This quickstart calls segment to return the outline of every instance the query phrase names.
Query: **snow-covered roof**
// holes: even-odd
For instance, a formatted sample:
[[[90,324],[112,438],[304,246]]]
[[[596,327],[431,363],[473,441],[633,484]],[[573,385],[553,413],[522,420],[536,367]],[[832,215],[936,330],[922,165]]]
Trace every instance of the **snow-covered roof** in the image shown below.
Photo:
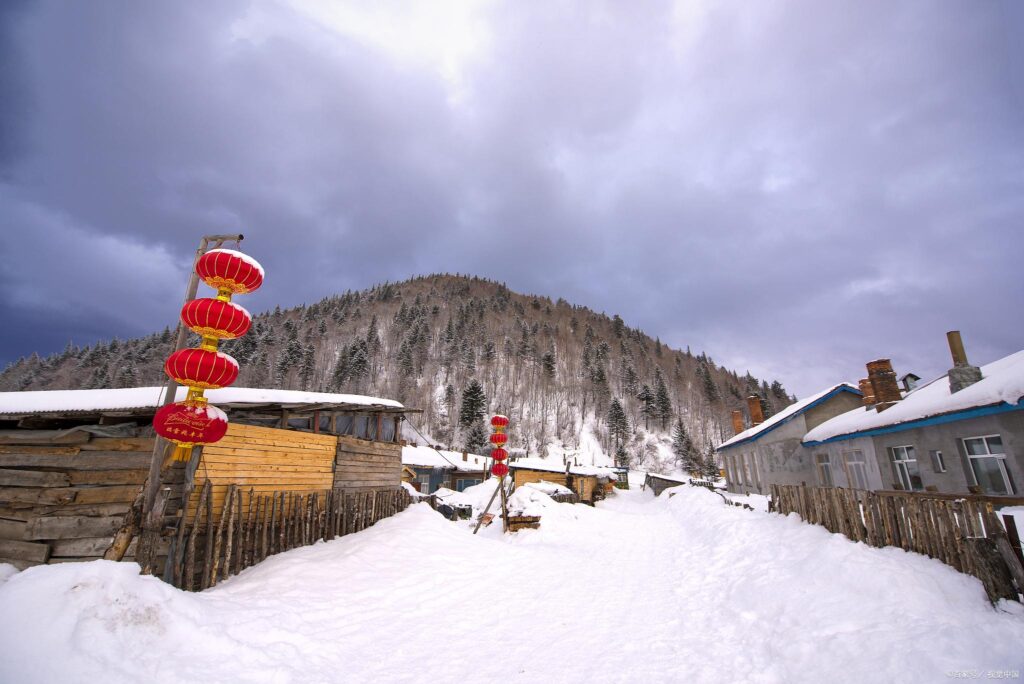
[[[467,454],[467,460],[463,461],[461,452],[442,450],[436,450],[427,446],[403,446],[402,451],[402,463],[406,466],[451,469],[464,472],[480,472],[486,469],[486,458],[476,454]]]
[[[679,475],[666,475],[657,473],[649,472],[647,476],[661,479],[682,484],[687,484],[691,478]]]
[[[539,458],[522,458],[510,461],[509,467],[513,469],[521,469],[565,473],[566,466],[555,461]],[[616,478],[616,471],[611,468],[589,465],[571,465],[568,470],[569,474],[584,476],[595,476]]]
[[[791,420],[807,410],[840,392],[851,392],[861,396],[862,394],[859,389],[848,383],[841,383],[788,406],[763,422],[737,434],[717,447],[721,449],[735,446],[742,443],[753,440]]]
[[[861,433],[892,432],[916,426],[920,421],[949,422],[987,413],[1020,409],[1024,409],[1024,350],[981,367],[982,379],[956,393],[950,393],[948,376],[944,375],[908,393],[905,398],[882,412],[867,408],[857,408],[829,420],[809,431],[803,441],[807,444],[814,444]]]
[[[0,392],[0,414],[12,414],[16,415],[50,413],[113,411],[125,411],[141,409],[155,409],[161,405],[164,388],[155,386],[117,389],[67,390],[7,392]],[[285,408],[332,407],[353,407],[362,406],[378,408],[403,409],[402,403],[391,400],[357,395],[254,388],[231,387],[204,392],[210,403],[218,406],[242,408],[247,406],[278,405]],[[183,400],[187,392],[186,388],[178,387],[175,400]]]

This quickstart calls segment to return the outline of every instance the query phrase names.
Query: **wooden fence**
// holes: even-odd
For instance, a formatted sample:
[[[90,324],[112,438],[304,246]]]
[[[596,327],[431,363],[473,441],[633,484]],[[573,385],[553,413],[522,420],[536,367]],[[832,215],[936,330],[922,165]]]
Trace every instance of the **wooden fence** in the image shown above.
[[[993,505],[1018,504],[1019,500],[998,499],[972,495],[965,496],[889,491],[877,491],[775,484],[771,486],[770,510],[783,514],[796,513],[808,523],[821,525],[830,531],[876,547],[893,546],[920,553],[942,561],[961,572],[975,576],[981,580],[990,599],[994,602],[1001,598],[1019,600],[1018,594],[1024,591],[1024,566],[999,519]]]
[[[245,492],[234,483],[229,486],[219,511],[215,511],[211,484],[207,479],[200,492],[197,506],[183,517],[169,551],[165,579],[175,586],[190,591],[206,589],[272,555],[298,547],[360,531],[385,518],[404,510],[411,502],[411,496],[403,489],[349,492],[329,489],[321,492],[274,492],[262,495],[250,488]]]

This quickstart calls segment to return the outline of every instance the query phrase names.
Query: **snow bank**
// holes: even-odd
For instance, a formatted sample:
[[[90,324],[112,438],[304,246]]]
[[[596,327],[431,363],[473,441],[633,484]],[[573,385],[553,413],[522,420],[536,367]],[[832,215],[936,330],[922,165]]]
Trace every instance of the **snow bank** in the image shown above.
[[[567,495],[572,494],[572,490],[562,485],[555,483],[542,480],[538,482],[527,483],[522,486],[525,488],[530,488],[535,489],[549,496],[560,495]]]
[[[752,512],[725,505],[719,496],[699,488],[679,487],[670,498],[632,489],[592,507],[556,504],[536,489],[523,487],[520,495],[543,510],[541,528],[503,536],[497,524],[474,536],[421,503],[358,534],[280,554],[201,594],[184,594],[150,577],[138,576],[136,566],[102,561],[31,568],[0,583],[0,680],[15,682],[332,682],[336,681],[567,682],[924,682],[945,681],[951,672],[1024,670],[1024,607],[1007,602],[992,610],[978,581],[930,559],[896,549],[873,549],[789,517]],[[482,499],[493,493],[494,480],[465,491]]]

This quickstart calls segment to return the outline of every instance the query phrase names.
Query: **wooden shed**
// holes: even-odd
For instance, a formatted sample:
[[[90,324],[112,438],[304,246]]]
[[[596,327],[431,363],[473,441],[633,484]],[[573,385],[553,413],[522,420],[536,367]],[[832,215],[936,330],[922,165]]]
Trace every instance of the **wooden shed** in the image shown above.
[[[155,438],[151,423],[163,390],[157,387],[110,390],[43,391],[0,393],[0,560],[22,568],[43,563],[89,560],[103,557],[134,504],[138,505],[152,457]],[[371,497],[378,492],[399,492],[401,477],[400,424],[408,410],[395,401],[349,395],[237,388],[208,391],[209,401],[226,411],[231,422],[224,440],[199,450],[187,467],[179,463],[165,473],[161,486],[170,489],[158,555],[163,560],[171,549],[181,520],[196,519],[201,489],[209,482],[206,508],[213,511],[204,525],[220,524],[221,511],[248,510],[252,500],[286,495],[310,507],[310,517],[322,516],[331,492]],[[125,560],[134,558],[134,542]],[[321,512],[311,510],[316,500]]]
[[[612,469],[595,466],[581,466],[570,464],[560,466],[556,463],[541,459],[518,459],[509,463],[510,472],[516,488],[528,483],[543,481],[551,482],[568,487],[578,496],[581,502],[591,504],[605,498],[612,488],[610,484],[616,480],[616,476]]]

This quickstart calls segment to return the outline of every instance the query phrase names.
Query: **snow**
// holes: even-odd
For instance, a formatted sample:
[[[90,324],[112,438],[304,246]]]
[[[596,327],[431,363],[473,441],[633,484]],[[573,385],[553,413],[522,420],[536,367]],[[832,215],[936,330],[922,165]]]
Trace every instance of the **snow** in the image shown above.
[[[265,278],[265,272],[261,264],[249,255],[239,251],[226,248],[217,248],[206,251],[206,254],[215,253],[224,253],[239,258],[254,268],[257,269],[260,274],[261,278]]]
[[[807,443],[819,442],[843,435],[884,427],[974,408],[1003,404],[1017,405],[1024,396],[1024,350],[1018,352],[981,367],[983,379],[954,394],[950,392],[947,375],[942,376],[923,386],[918,387],[899,402],[882,412],[866,408],[858,408],[840,415],[825,422],[808,432],[803,441]]]
[[[540,529],[504,535],[496,523],[474,536],[465,522],[450,522],[421,503],[358,534],[277,555],[208,591],[190,595],[137,572],[135,564],[101,561],[30,568],[0,583],[0,680],[15,682],[332,682],[336,681],[555,682],[943,682],[951,672],[1024,670],[1024,607],[1007,601],[992,609],[979,582],[934,560],[893,548],[874,549],[788,517],[728,507],[719,496],[700,488],[680,487],[671,498],[631,489],[592,507],[554,503],[534,489],[526,503],[543,512]]]
[[[717,447],[719,450],[743,442],[756,436],[767,430],[788,420],[818,401],[833,392],[842,388],[847,388],[860,394],[860,390],[848,383],[841,383],[788,406],[759,424],[737,434]]]
[[[402,447],[402,464],[409,466],[452,469],[463,472],[479,472],[485,470],[487,466],[487,458],[476,454],[467,454],[467,460],[463,461],[461,452],[442,450],[437,450],[427,446],[410,446]]]
[[[523,487],[535,489],[549,496],[560,495],[565,495],[572,494],[572,490],[562,485],[555,483],[542,480],[541,481],[528,483],[524,484]]]
[[[140,408],[158,408],[161,404],[165,387],[138,387],[136,388],[78,390],[0,392],[0,414],[17,414],[55,412],[120,410]],[[399,402],[386,399],[346,394],[307,392],[286,390],[231,387],[206,391],[205,396],[212,404],[280,404],[300,406],[304,404],[347,404],[404,408]],[[184,400],[188,388],[178,387],[175,401]]]

